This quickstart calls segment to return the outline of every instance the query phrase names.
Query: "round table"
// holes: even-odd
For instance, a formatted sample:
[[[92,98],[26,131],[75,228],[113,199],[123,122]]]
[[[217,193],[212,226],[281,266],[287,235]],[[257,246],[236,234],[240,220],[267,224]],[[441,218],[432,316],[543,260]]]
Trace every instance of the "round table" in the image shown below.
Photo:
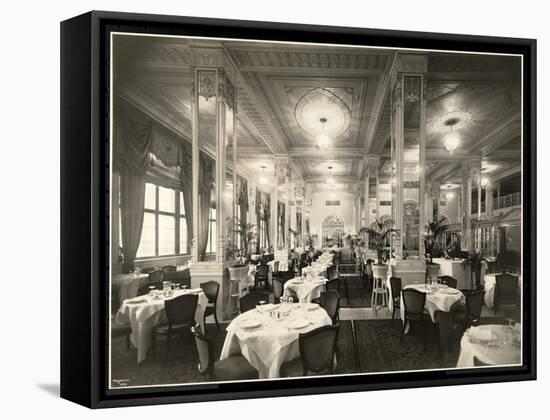
[[[235,318],[227,328],[227,333],[220,357],[220,359],[224,359],[234,354],[242,354],[254,368],[258,370],[260,379],[271,378],[278,378],[281,365],[286,362],[294,359],[300,356],[298,337],[300,333],[305,333],[326,325],[331,325],[332,321],[325,310],[316,305],[314,310],[308,310],[304,304],[287,304],[279,305],[267,304],[261,313],[256,309],[248,311]],[[240,324],[250,319],[260,321],[261,325],[253,329],[244,329]],[[279,320],[272,317],[270,313],[278,310],[282,312],[289,311],[288,316]],[[291,324],[297,320],[304,320],[307,324],[302,328],[293,328]]]
[[[404,290],[410,289],[414,289],[424,293],[426,293],[426,299],[425,308],[429,313],[431,318],[434,323],[436,322],[436,311],[450,312],[452,307],[457,304],[465,304],[465,298],[462,292],[457,289],[441,287],[439,287],[433,292],[430,287],[423,284],[420,285],[416,284],[405,286]],[[401,306],[400,304],[401,319],[404,320],[404,306],[402,296],[401,297]]]
[[[483,325],[470,327],[464,334],[461,340],[461,349],[459,358],[457,363],[457,367],[462,368],[475,367],[474,358],[478,359],[482,363],[488,365],[509,365],[521,363],[521,327],[519,323],[514,326],[500,325]]]
[[[317,277],[311,280],[300,278],[298,277],[285,282],[283,296],[289,296],[296,295],[298,298],[300,303],[306,303],[318,298],[323,290],[327,281],[328,280],[322,277]]]
[[[123,324],[130,323],[132,331],[131,336],[131,340],[133,344],[137,349],[137,362],[140,363],[146,358],[147,351],[151,344],[152,336],[152,331],[154,327],[166,321],[165,307],[164,304],[165,300],[174,298],[183,294],[198,294],[198,299],[197,308],[195,314],[195,320],[200,324],[204,333],[204,312],[208,303],[208,299],[201,289],[188,289],[186,290],[175,290],[173,296],[169,298],[160,298],[156,299],[146,295],[140,296],[124,301],[117,314],[116,320]]]

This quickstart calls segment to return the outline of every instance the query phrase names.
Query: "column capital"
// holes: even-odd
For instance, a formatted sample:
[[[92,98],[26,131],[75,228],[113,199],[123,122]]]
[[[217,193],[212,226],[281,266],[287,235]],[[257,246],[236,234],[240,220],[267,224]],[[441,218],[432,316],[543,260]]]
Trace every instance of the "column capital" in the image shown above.
[[[232,59],[227,54],[221,45],[217,47],[208,47],[200,45],[191,45],[190,48],[191,54],[191,58],[190,60],[192,68],[209,68],[223,70],[229,79],[234,83],[237,81],[238,70]]]
[[[374,155],[370,155],[367,157],[365,157],[365,163],[367,168],[374,168],[378,169],[380,165],[380,156]]]
[[[403,73],[426,73],[428,69],[428,58],[427,54],[421,53],[399,53],[398,58],[397,68],[398,72]]]

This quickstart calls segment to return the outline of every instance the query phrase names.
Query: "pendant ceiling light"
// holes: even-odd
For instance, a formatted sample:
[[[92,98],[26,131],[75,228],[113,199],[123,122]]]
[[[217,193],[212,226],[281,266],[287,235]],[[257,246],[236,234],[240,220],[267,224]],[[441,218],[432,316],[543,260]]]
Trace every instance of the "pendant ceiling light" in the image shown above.
[[[261,168],[261,172],[259,176],[259,181],[261,185],[265,185],[267,182],[267,180],[264,174],[266,173],[264,172],[267,166],[262,165]]]
[[[450,126],[450,131],[444,138],[443,142],[446,149],[448,151],[452,154],[453,152],[458,146],[460,142],[460,137],[457,132],[453,132],[453,126],[459,122],[459,118],[452,118],[446,121],[445,120],[445,125]]]
[[[324,131],[324,125],[327,121],[327,119],[325,118],[321,118],[320,121],[322,125],[321,132],[316,138],[317,144],[320,150],[324,151],[327,150],[330,144],[330,140],[328,136]]]

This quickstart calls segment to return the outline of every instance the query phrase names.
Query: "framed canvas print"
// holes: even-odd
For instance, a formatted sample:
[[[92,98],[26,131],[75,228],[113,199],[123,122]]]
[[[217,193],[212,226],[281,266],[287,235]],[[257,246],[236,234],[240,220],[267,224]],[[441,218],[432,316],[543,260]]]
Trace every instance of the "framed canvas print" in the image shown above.
[[[61,396],[91,408],[535,379],[536,351],[535,40],[530,40],[101,12],[91,12],[61,23],[62,355]]]

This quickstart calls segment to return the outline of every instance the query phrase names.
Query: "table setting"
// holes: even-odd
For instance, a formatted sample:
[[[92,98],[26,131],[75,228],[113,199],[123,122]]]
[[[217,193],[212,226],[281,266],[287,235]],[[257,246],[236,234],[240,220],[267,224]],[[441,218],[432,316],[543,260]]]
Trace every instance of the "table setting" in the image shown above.
[[[320,327],[333,324],[325,310],[315,303],[289,303],[291,299],[281,298],[281,304],[260,304],[254,309],[246,312],[235,318],[227,328],[227,333],[220,357],[221,360],[239,352],[258,370],[260,378],[278,378],[280,368],[283,363],[299,357],[299,334],[308,332]]]
[[[323,277],[319,276],[307,275],[309,276],[297,277],[285,282],[283,296],[287,297],[292,296],[296,296],[300,303],[305,303],[310,302],[314,299],[319,298],[321,293],[324,289],[327,279]]]
[[[461,346],[460,355],[457,364],[458,368],[475,367],[474,358],[486,365],[504,365],[517,364],[521,363],[521,324],[513,325],[487,325],[473,326],[466,330],[461,340]]]
[[[426,297],[425,309],[429,312],[432,322],[436,323],[436,311],[450,312],[455,305],[465,305],[465,297],[461,291],[457,289],[435,282],[424,284],[412,284],[407,286],[403,289],[414,289],[427,294]],[[404,313],[405,309],[401,295],[400,313],[402,321],[404,318]]]
[[[146,359],[147,351],[151,344],[151,338],[152,330],[155,326],[166,322],[166,316],[164,308],[164,301],[185,294],[198,294],[197,308],[195,314],[196,321],[200,324],[204,332],[204,312],[208,303],[208,299],[204,293],[200,288],[193,289],[181,288],[170,282],[164,282],[162,291],[152,287],[149,294],[127,299],[123,302],[116,316],[116,321],[123,324],[130,323],[132,330],[131,337],[131,341],[138,351],[137,358],[137,363],[140,363]]]
[[[112,288],[118,290],[118,296],[121,306],[125,299],[136,297],[140,287],[144,286],[148,283],[149,275],[138,271],[124,274],[118,274],[112,278]]]

